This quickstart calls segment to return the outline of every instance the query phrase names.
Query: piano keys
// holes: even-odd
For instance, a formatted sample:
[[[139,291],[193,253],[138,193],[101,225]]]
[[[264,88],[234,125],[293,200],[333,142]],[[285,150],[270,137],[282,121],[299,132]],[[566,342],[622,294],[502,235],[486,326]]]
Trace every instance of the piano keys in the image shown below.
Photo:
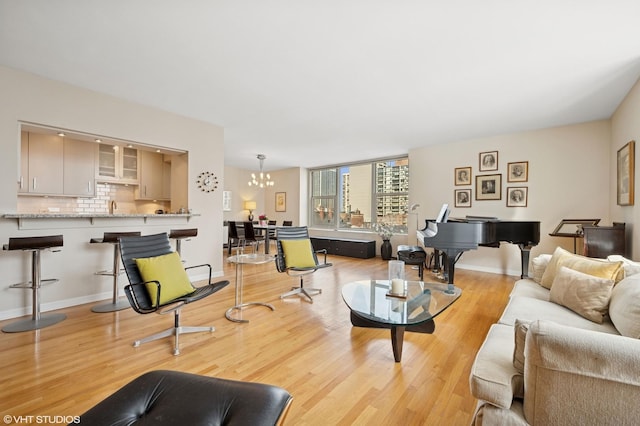
[[[455,264],[465,251],[476,249],[480,246],[497,247],[503,242],[517,244],[521,252],[521,278],[527,277],[530,251],[532,247],[538,244],[540,240],[540,221],[501,221],[495,218],[473,217],[468,217],[464,219],[451,219],[447,222],[439,223],[427,219],[425,228],[417,231],[417,237],[425,247],[431,247],[442,252],[446,255],[446,268],[449,284],[453,284],[455,268]]]

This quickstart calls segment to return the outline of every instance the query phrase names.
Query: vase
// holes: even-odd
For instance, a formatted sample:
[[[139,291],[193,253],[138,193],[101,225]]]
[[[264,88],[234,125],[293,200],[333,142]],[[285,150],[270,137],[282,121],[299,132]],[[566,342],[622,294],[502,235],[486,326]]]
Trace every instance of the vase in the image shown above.
[[[384,239],[381,246],[381,256],[383,260],[388,260],[392,259],[392,255],[393,249],[389,239]]]

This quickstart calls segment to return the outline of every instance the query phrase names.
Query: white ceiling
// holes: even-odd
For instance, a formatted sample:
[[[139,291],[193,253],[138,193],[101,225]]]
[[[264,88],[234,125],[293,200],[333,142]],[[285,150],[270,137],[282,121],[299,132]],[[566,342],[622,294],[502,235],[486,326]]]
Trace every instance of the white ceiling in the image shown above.
[[[410,148],[492,135],[609,118],[640,74],[640,0],[323,0],[184,0],[0,0],[0,64],[224,126],[226,164],[246,168],[258,168],[257,153],[266,154],[265,171],[295,166],[310,167],[407,153]]]

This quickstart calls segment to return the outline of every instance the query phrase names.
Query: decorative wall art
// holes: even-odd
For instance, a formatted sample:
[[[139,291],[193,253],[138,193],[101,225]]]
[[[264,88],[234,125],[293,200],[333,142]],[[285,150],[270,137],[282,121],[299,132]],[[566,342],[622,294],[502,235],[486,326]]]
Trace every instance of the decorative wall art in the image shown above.
[[[459,168],[455,168],[455,186],[464,185],[471,185],[472,181],[472,167],[461,167]]]
[[[223,203],[223,211],[231,211],[231,204],[232,192],[230,191],[223,191],[223,199],[222,197]]]
[[[476,193],[476,200],[501,200],[502,183],[501,185],[502,178],[502,174],[492,174],[490,175],[476,175],[476,188],[475,186]]]
[[[528,187],[507,187],[506,204],[507,207],[527,207],[528,191]]]
[[[278,212],[286,212],[286,192],[276,192],[275,195],[275,211]]]
[[[488,152],[481,152],[479,155],[479,172],[492,171],[498,171],[498,151],[490,151]]]
[[[508,163],[507,172],[507,182],[528,182],[528,161],[521,161],[519,162],[512,162]]]
[[[457,208],[468,208],[472,206],[471,195],[471,189],[455,189],[454,192],[454,206]]]
[[[635,150],[635,141],[630,141],[617,152],[617,204],[623,206],[634,205],[634,184]]]

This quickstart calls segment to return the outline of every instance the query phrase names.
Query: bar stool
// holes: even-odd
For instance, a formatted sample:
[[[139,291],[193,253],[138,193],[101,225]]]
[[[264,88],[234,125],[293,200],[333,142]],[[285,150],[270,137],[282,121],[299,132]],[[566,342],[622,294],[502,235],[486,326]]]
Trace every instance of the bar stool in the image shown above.
[[[118,299],[119,290],[118,279],[120,274],[123,272],[120,268],[120,253],[119,238],[123,236],[140,236],[141,232],[105,232],[102,238],[92,238],[89,243],[96,244],[113,244],[113,266],[112,270],[105,270],[96,272],[95,275],[112,276],[113,278],[113,293],[112,302],[98,305],[91,308],[92,312],[101,313],[112,312],[121,310],[131,307],[127,299]]]
[[[424,249],[419,246],[399,245],[397,251],[397,256],[398,260],[404,261],[406,265],[413,265],[418,267],[420,281],[424,280],[423,279],[423,273],[424,267],[426,260],[426,253]]]
[[[41,313],[39,292],[42,285],[57,282],[59,279],[41,279],[41,254],[42,250],[63,246],[63,235],[53,235],[55,236],[25,237],[10,238],[9,243],[3,246],[3,250],[20,250],[32,252],[32,280],[30,281],[11,285],[10,288],[27,288],[32,290],[32,315],[30,319],[19,320],[9,324],[2,328],[2,331],[7,333],[28,331],[39,329],[53,325],[64,320],[67,316],[59,313],[45,314]]]
[[[176,239],[176,251],[181,257],[181,244],[182,240],[188,241],[192,237],[196,237],[198,232],[198,228],[193,228],[189,229],[174,229],[170,230],[169,237],[171,239]]]

